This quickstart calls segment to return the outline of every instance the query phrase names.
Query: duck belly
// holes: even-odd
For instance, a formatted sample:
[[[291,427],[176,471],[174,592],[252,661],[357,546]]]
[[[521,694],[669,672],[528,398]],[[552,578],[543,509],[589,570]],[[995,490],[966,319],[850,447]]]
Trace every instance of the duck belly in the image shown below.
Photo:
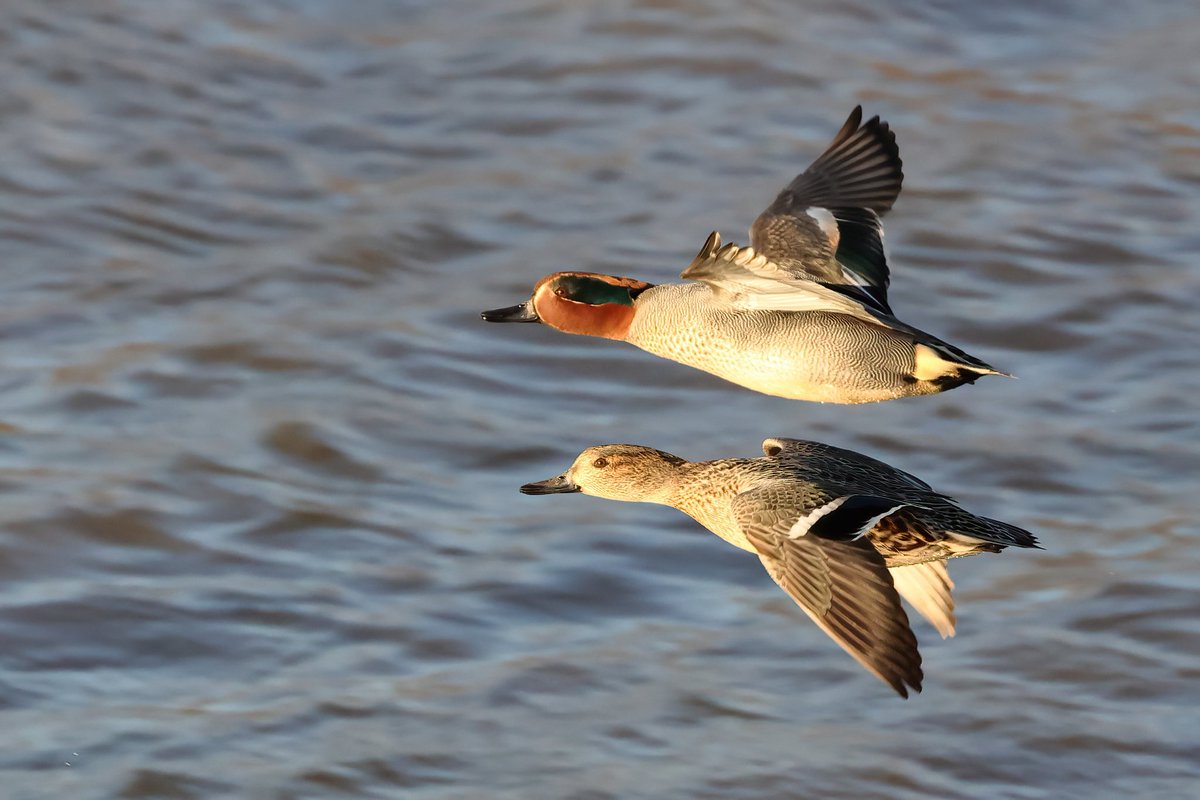
[[[779,397],[819,402],[868,403],[939,390],[913,378],[915,364],[914,341],[908,334],[865,323],[845,315],[825,312],[711,311],[672,320],[664,326],[660,321],[636,320],[628,340],[649,352],[703,370],[750,389]]]

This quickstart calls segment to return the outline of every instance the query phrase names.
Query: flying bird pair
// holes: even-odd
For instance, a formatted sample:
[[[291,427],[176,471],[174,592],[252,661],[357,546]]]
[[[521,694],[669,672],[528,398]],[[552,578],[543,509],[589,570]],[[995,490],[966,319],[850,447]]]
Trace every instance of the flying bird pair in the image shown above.
[[[541,322],[561,331],[626,341],[656,355],[687,364],[764,394],[818,402],[863,403],[938,393],[1002,371],[895,317],[887,300],[889,277],[880,216],[893,206],[904,178],[894,134],[877,116],[863,124],[857,107],[824,153],[788,185],[751,226],[749,247],[724,244],[714,231],[681,276],[692,283],[655,285],[637,279],[584,272],[558,272],[538,281],[528,302],[482,313],[491,322]],[[521,487],[526,494],[581,492],[611,499],[667,504],[682,510],[729,543],[758,555],[770,575],[832,639],[902,696],[921,687],[920,654],[898,598],[902,596],[945,637],[954,633],[954,608],[945,559],[1014,547],[1037,547],[1035,537],[1020,528],[971,514],[915,477],[866,456],[814,442],[772,437],[763,443],[764,457],[693,463],[648,447],[615,444],[587,449],[562,476]]]

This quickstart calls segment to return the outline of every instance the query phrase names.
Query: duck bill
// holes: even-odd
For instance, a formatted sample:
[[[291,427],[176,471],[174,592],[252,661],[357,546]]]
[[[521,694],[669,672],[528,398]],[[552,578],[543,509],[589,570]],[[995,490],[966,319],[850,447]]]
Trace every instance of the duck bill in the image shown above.
[[[538,495],[562,493],[577,493],[582,490],[564,474],[559,476],[538,482],[526,484],[520,487],[520,492],[529,495]]]
[[[484,311],[480,314],[483,320],[491,322],[539,322],[540,318],[534,310],[532,299],[521,304],[505,308]]]

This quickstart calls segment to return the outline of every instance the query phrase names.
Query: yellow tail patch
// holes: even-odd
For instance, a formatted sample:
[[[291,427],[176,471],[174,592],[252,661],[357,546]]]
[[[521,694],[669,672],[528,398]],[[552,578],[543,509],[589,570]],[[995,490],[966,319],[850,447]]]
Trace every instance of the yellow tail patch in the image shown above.
[[[918,342],[914,347],[915,365],[913,372],[913,377],[920,381],[931,381],[943,376],[958,372],[962,365],[948,361],[934,349]]]

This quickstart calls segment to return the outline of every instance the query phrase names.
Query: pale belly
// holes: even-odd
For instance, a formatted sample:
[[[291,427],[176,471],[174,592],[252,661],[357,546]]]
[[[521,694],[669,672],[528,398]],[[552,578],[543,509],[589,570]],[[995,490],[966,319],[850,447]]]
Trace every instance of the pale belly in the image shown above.
[[[911,379],[914,362],[912,339],[906,335],[837,314],[821,312],[786,313],[764,312],[721,313],[712,311],[693,315],[688,319],[673,318],[667,324],[647,319],[631,328],[629,340],[648,352],[692,366],[758,392],[786,398],[820,402],[867,403],[927,392],[926,388]]]

